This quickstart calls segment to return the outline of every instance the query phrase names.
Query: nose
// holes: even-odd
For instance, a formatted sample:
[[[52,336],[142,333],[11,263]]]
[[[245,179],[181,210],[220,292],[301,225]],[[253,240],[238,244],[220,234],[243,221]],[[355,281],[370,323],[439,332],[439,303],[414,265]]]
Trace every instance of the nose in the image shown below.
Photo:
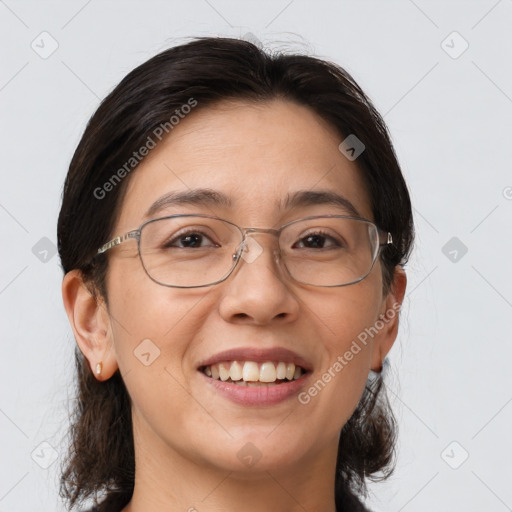
[[[234,271],[223,284],[223,295],[220,306],[220,313],[226,321],[234,321],[264,325],[278,318],[280,322],[288,322],[297,318],[300,304],[292,288],[291,280],[282,264],[277,239],[270,233],[261,233],[251,232],[246,235],[244,250],[240,253],[240,259]]]

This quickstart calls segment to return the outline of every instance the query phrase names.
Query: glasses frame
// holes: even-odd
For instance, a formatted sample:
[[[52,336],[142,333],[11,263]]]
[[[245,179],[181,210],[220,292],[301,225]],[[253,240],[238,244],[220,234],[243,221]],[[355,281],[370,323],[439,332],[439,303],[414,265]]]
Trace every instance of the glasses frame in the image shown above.
[[[291,279],[304,285],[319,287],[337,287],[346,286],[360,282],[368,276],[372,270],[380,252],[381,248],[393,244],[392,234],[384,230],[377,226],[374,222],[362,217],[339,215],[318,215],[305,217],[288,222],[277,229],[271,228],[263,228],[241,227],[230,221],[216,216],[204,214],[174,214],[166,216],[148,220],[142,223],[137,229],[131,230],[121,235],[117,236],[104,244],[97,250],[96,256],[105,253],[111,249],[129,240],[134,239],[137,241],[138,253],[139,258],[144,269],[149,278],[156,283],[163,286],[177,288],[196,288],[216,285],[226,280],[233,272],[237,267],[246,244],[246,239],[248,234],[259,233],[267,233],[272,234],[278,237],[278,246],[280,235],[283,229],[292,224],[306,220],[321,218],[341,218],[361,221],[373,225],[377,232],[380,242],[374,253],[371,266],[366,274],[358,279],[345,284],[337,285],[316,285],[301,281],[293,277],[287,267],[285,262],[281,259],[282,265]],[[228,223],[237,229],[241,233],[242,240],[236,252],[232,255],[234,262],[230,271],[221,279],[212,283],[201,285],[187,286],[166,284],[159,281],[152,277],[145,265],[141,254],[140,243],[142,231],[144,227],[154,222],[175,217],[198,217],[216,219]],[[281,246],[277,252],[277,256],[281,255]],[[382,235],[386,236],[386,241],[382,242]]]

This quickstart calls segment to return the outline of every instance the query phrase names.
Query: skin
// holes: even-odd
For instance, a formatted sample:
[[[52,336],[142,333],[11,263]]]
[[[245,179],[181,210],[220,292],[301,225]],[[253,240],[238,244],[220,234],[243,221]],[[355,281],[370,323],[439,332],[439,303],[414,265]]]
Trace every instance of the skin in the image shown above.
[[[214,511],[229,510],[292,512],[298,510],[334,511],[334,477],[339,433],[361,398],[370,368],[378,370],[397,337],[398,317],[397,313],[307,405],[300,404],[296,397],[268,407],[243,407],[213,392],[196,369],[201,360],[231,347],[287,347],[310,361],[315,371],[310,382],[314,382],[346,351],[361,332],[403,299],[406,286],[406,274],[397,266],[391,293],[382,295],[382,270],[378,260],[365,280],[349,286],[326,288],[303,285],[287,278],[272,258],[273,236],[254,235],[265,251],[252,263],[243,262],[225,282],[210,287],[191,289],[163,287],[150,280],[141,266],[133,239],[111,250],[107,286],[110,307],[94,299],[76,271],[69,272],[63,280],[63,300],[77,343],[93,369],[102,360],[101,382],[109,379],[119,367],[131,398],[136,460],[135,491],[124,512]],[[373,220],[369,199],[356,163],[348,161],[339,151],[340,136],[325,122],[306,107],[280,99],[258,105],[230,101],[190,113],[144,160],[130,178],[113,237],[139,226],[149,205],[166,192],[205,186],[228,194],[234,202],[234,209],[190,206],[170,207],[157,216],[179,213],[212,213],[242,226],[275,227],[308,215],[347,214],[333,206],[324,205],[277,212],[274,205],[290,191],[328,189],[345,195],[365,218]],[[161,354],[147,367],[132,354],[142,340],[150,338]],[[248,441],[255,445],[262,457],[251,468],[241,463],[236,454]]]

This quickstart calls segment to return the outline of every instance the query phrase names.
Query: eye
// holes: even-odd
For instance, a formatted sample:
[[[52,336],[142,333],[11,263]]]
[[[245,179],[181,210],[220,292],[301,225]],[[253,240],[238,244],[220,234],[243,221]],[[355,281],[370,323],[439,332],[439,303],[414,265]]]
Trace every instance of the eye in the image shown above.
[[[174,234],[169,237],[167,242],[162,243],[162,248],[196,248],[205,247],[201,242],[209,241],[213,243],[205,246],[207,247],[219,247],[219,245],[213,242],[211,240],[206,234],[201,232],[198,230],[189,230],[176,235]],[[174,245],[177,243],[183,245]]]
[[[303,237],[299,240],[300,248],[330,248],[324,246],[326,241],[330,241],[333,247],[339,248],[345,246],[342,242],[337,240],[332,236],[322,231],[311,233]],[[305,244],[308,247],[304,247]]]

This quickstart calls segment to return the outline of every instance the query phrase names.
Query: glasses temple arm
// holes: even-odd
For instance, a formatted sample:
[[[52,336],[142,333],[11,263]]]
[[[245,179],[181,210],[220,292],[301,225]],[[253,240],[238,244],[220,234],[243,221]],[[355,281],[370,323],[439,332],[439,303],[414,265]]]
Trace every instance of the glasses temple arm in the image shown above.
[[[125,235],[118,236],[106,243],[98,249],[97,254],[101,254],[118,245],[122,243],[131,238],[137,239],[140,233],[140,230],[135,230],[124,234]]]

